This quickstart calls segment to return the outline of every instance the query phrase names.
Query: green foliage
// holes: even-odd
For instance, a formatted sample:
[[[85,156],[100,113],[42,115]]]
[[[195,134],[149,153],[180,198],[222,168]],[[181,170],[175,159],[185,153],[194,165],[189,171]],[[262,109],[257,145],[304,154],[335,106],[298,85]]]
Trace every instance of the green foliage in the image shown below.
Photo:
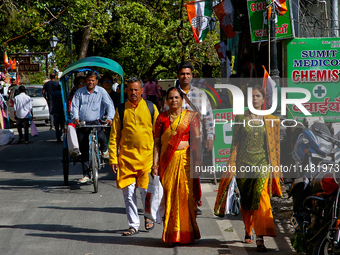
[[[49,39],[53,34],[59,38],[59,42],[55,51],[57,65],[59,69],[70,63],[70,37],[69,30],[73,30],[73,41],[72,48],[74,61],[76,60],[81,48],[84,29],[89,25],[91,29],[88,56],[96,55],[111,58],[122,65],[126,77],[133,76],[145,77],[153,74],[159,78],[176,78],[175,65],[184,58],[194,64],[197,76],[201,74],[200,70],[203,64],[208,64],[216,67],[215,72],[219,72],[220,66],[218,58],[213,45],[219,42],[219,34],[216,30],[209,33],[205,41],[199,45],[195,42],[190,24],[186,15],[186,8],[181,4],[190,0],[177,0],[171,1],[167,0],[157,1],[139,0],[135,1],[131,0],[54,0],[48,1],[36,0],[32,1],[22,0],[3,0],[0,5],[0,26],[4,29],[0,35],[0,43],[2,47],[7,40],[24,34],[33,29],[33,31],[24,36],[8,42],[6,46],[8,53],[21,52],[50,52]],[[38,26],[51,19],[67,8],[69,8],[55,19],[42,26]],[[182,40],[178,39],[180,34]]]

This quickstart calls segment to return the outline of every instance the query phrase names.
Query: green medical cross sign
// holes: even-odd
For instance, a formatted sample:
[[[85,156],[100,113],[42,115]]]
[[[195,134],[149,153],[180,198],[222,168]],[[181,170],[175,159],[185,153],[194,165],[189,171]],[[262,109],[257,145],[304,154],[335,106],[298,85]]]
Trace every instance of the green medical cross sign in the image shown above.
[[[318,96],[319,97],[320,97],[326,92],[323,88],[322,90],[322,86],[318,86],[317,89],[314,90],[314,94],[315,92]]]

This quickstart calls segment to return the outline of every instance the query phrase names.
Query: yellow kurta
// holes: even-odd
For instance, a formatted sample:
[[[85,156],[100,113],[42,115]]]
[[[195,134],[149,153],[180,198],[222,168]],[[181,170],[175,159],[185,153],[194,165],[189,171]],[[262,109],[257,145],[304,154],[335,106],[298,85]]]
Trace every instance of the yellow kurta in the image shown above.
[[[152,127],[151,115],[146,103],[143,98],[135,109],[129,101],[125,103],[125,109],[123,121],[123,128],[121,131],[121,122],[119,118],[118,110],[116,111],[111,130],[109,146],[110,164],[118,164],[119,169],[117,173],[117,187],[121,189],[131,184],[136,182],[139,187],[146,189],[148,188],[148,174],[151,170],[153,163],[153,148],[154,144],[153,133],[154,128],[158,114],[157,108],[154,104],[154,118]],[[117,150],[119,144],[120,150],[119,156],[117,156]]]

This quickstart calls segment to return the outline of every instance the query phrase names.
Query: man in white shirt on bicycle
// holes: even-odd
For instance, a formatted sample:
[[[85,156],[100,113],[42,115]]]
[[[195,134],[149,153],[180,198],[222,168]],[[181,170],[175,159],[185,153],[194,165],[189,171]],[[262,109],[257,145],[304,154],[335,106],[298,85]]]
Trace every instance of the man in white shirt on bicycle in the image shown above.
[[[81,121],[85,121],[86,125],[98,125],[107,123],[109,127],[112,125],[112,121],[115,114],[113,103],[109,95],[104,88],[97,86],[99,78],[97,73],[90,71],[86,77],[86,87],[83,87],[77,90],[73,98],[72,102],[70,115],[74,121],[76,126],[79,126]],[[89,174],[89,135],[92,129],[88,127],[86,128],[78,128],[77,133],[83,170],[83,177],[77,183],[85,183],[90,181]],[[104,158],[108,158],[109,156],[106,139],[106,136],[102,128],[98,127],[97,132],[100,149]],[[107,114],[107,119],[101,123],[100,120],[103,116],[105,111]]]

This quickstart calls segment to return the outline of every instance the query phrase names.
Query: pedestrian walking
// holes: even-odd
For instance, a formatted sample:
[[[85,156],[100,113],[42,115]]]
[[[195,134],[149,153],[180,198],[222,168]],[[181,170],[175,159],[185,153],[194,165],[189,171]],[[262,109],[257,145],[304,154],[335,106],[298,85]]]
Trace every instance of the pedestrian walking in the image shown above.
[[[197,206],[195,197],[199,197],[200,190],[194,188],[194,183],[193,179],[190,175],[190,161],[195,162],[195,165],[201,165],[201,150],[200,121],[197,112],[182,109],[183,97],[183,93],[172,86],[167,92],[166,96],[169,107],[169,111],[165,111],[159,114],[155,127],[155,135],[154,158],[152,170],[152,176],[156,175],[160,176],[163,189],[163,198],[165,206],[164,225],[162,240],[166,243],[175,243],[186,244],[191,243],[200,238],[200,232],[196,221],[197,213]]]
[[[42,93],[44,97],[48,104],[50,116],[50,130],[52,130],[54,125],[53,119],[53,115],[51,114],[52,108],[52,95],[55,90],[56,92],[56,89],[59,84],[56,80],[56,74],[52,73],[51,75],[50,73],[50,81],[46,82],[43,86],[43,88]]]
[[[125,236],[130,236],[138,233],[140,222],[138,213],[136,196],[137,188],[140,190],[143,206],[145,209],[145,200],[149,179],[149,175],[153,161],[153,147],[154,143],[153,136],[153,126],[158,116],[158,111],[156,106],[149,101],[143,100],[142,95],[143,93],[142,82],[138,77],[129,78],[127,92],[129,100],[117,108],[110,135],[109,151],[110,155],[110,165],[113,172],[117,174],[117,187],[122,190],[124,198],[129,225],[129,229],[122,234]],[[154,223],[151,219],[145,218],[145,229],[150,230],[154,228]],[[119,155],[117,155],[118,145],[120,149]]]
[[[19,95],[17,95],[14,99],[14,116],[16,120],[17,129],[19,134],[19,143],[24,142],[27,144],[29,143],[29,121],[30,113],[33,118],[32,110],[33,110],[31,99],[28,95],[25,94],[25,88],[24,86],[20,86],[18,90],[19,90]],[[22,128],[24,128],[25,137],[23,139]]]
[[[115,110],[117,108],[120,103],[120,94],[119,94],[114,90],[111,88],[113,87],[112,83],[113,79],[111,75],[109,74],[104,74],[104,75],[101,79],[101,84],[103,88],[104,88],[109,95],[113,102]]]
[[[201,125],[201,131],[206,150],[211,151],[213,147],[214,143],[214,136],[213,115],[212,108],[208,98],[206,94],[203,90],[193,86],[192,82],[193,78],[193,74],[192,73],[194,69],[191,63],[187,61],[183,61],[177,65],[177,77],[178,81],[175,87],[179,90],[183,92],[184,98],[182,108],[197,112],[200,116],[203,125]],[[200,179],[196,178],[194,181],[194,186],[200,188]],[[202,205],[201,199],[199,199],[195,202],[200,206]],[[167,102],[164,107],[165,110],[168,110]],[[201,215],[202,213],[200,209],[198,209],[198,214]]]
[[[271,123],[265,120],[278,120],[280,118],[272,115],[262,116],[256,115],[247,110],[244,115],[237,115],[234,123],[239,123],[251,121],[253,125],[235,125],[232,140],[231,155],[228,163],[230,168],[236,168],[236,171],[232,173],[226,172],[222,177],[220,182],[214,210],[217,216],[223,217],[225,213],[226,198],[228,195],[228,190],[232,175],[236,174],[237,185],[240,191],[241,197],[241,211],[242,217],[245,227],[245,243],[253,243],[252,234],[254,228],[256,236],[257,251],[264,252],[267,250],[264,244],[263,236],[270,236],[274,237],[277,235],[273,218],[270,199],[270,195],[282,196],[279,173],[262,170],[251,173],[239,169],[254,166],[272,166],[275,170],[280,164],[280,124],[274,121]],[[265,95],[264,91],[260,85],[256,85],[252,90],[253,98],[253,105],[256,110],[261,110]]]
[[[153,82],[153,77],[150,76],[148,79],[148,83],[147,81],[144,85],[144,99],[146,99],[152,102],[157,106],[157,97],[158,91],[157,84],[154,80]]]
[[[52,98],[52,107],[51,114],[53,115],[55,130],[56,134],[57,142],[61,142],[62,131],[64,127],[65,118],[64,117],[63,104],[61,90],[61,86],[58,84],[54,93],[53,91]]]

